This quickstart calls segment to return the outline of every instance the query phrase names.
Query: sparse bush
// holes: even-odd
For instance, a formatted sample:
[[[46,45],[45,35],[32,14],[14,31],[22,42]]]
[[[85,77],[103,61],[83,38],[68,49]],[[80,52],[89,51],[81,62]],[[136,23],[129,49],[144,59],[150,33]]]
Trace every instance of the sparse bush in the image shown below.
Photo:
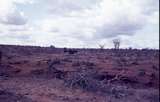
[[[0,50],[0,66],[2,62],[2,52]]]
[[[144,76],[146,73],[144,69],[140,69],[138,75],[140,76]]]
[[[67,48],[62,49],[64,50],[64,54],[65,53],[68,51]]]
[[[67,52],[70,54],[74,54],[78,52],[77,50],[64,48],[64,53],[68,53]]]
[[[79,61],[74,63],[73,62],[72,66],[81,66],[81,63]]]
[[[57,69],[54,65],[59,64],[61,63],[59,59],[54,59],[56,60],[51,61],[53,60],[49,60],[48,65],[49,63],[47,70],[47,76],[53,77],[56,78],[63,79],[65,75],[65,72],[62,71]]]
[[[17,68],[15,68],[9,65],[1,65],[0,68],[0,76],[4,77],[8,77],[13,76],[19,73],[20,71],[21,73],[21,70]]]
[[[79,51],[70,49],[68,52],[70,53],[68,54],[74,54],[78,52]]]
[[[156,74],[152,72],[150,75],[150,76],[153,80],[156,79]]]
[[[53,62],[51,63],[50,63],[47,70],[50,72],[55,72],[57,70],[54,65],[56,64]]]
[[[65,81],[65,85],[71,88],[82,88],[84,90],[92,92],[100,92],[105,95],[109,95],[115,98],[121,98],[125,97],[129,93],[126,88],[127,87],[121,86],[120,86],[109,84],[108,84],[105,79],[104,81],[105,78],[102,79],[104,80],[100,80],[96,78],[98,76],[97,71],[93,70],[86,70],[80,69],[82,70],[70,73],[69,74],[68,78]],[[114,80],[115,79],[113,78],[109,80],[113,80],[112,79]]]
[[[61,64],[61,60],[56,58],[57,59],[51,60],[50,58],[47,62],[49,66],[48,65],[49,68],[53,66],[53,65],[60,64]]]
[[[16,65],[21,64],[23,64],[19,61],[14,61],[16,62],[10,62],[10,64],[18,64]]]
[[[85,62],[85,65],[88,66],[95,66],[95,64],[91,62],[87,62],[89,61]]]
[[[138,61],[137,60],[131,63],[133,65],[139,65]]]
[[[149,101],[147,102],[159,102],[159,95],[154,93],[150,93],[148,94],[144,93],[146,94],[142,95],[143,98],[147,100]]]
[[[113,97],[117,99],[120,99],[127,96],[129,92],[127,91],[125,86],[120,86],[118,85],[114,86],[114,85],[109,88],[111,88],[110,91],[110,95]]]
[[[40,75],[44,74],[44,70],[42,69],[35,69],[37,70],[33,70],[32,69],[31,74],[36,75]]]
[[[64,78],[66,74],[64,71],[59,70],[54,67],[53,67],[51,68],[49,69],[51,70],[47,70],[47,76],[51,77],[52,78],[64,79]]]
[[[40,66],[41,65],[41,61],[38,61],[36,65]]]
[[[50,48],[57,48],[53,45],[50,45]]]
[[[159,68],[155,65],[154,65],[151,67],[155,70],[159,70]]]
[[[90,67],[91,66],[95,66],[95,64],[91,62],[87,62],[89,61],[85,62],[86,61],[79,62],[80,61],[73,63],[72,66],[79,66],[84,65]]]
[[[63,61],[68,62],[72,62],[72,60],[68,58],[64,58]]]
[[[12,92],[10,92],[6,89],[2,90],[0,90],[0,102],[36,102],[31,99],[23,95],[14,93]]]
[[[131,48],[130,46],[128,50],[132,50],[132,46]]]
[[[99,85],[100,85],[98,81],[94,79],[95,74],[96,76],[96,71],[91,70],[87,70],[81,69],[81,70],[74,72],[70,73],[68,77],[65,81],[66,86],[73,88],[74,87],[79,87],[85,90],[93,91],[97,91],[100,87]]]

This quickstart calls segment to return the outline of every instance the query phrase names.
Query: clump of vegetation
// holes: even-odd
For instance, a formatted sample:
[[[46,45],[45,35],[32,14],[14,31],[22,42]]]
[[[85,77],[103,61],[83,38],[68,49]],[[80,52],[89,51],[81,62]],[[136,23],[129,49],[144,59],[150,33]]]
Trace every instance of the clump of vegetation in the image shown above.
[[[0,68],[0,76],[5,77],[10,77],[15,75],[21,72],[21,70],[17,68],[12,67],[14,66],[6,65],[1,65]]]
[[[36,75],[40,75],[44,74],[45,71],[42,69],[38,69],[31,71],[31,74]]]
[[[64,53],[68,52],[67,48],[62,49],[64,50]]]
[[[138,61],[136,59],[135,61],[130,64],[134,65],[139,65]]]
[[[50,45],[50,48],[57,48],[53,45]]]
[[[160,68],[155,65],[154,65],[151,67],[155,70],[160,70],[158,69]]]
[[[47,76],[48,76],[56,78],[63,79],[65,75],[65,72],[60,70],[55,67],[56,64],[61,64],[61,61],[60,60],[56,58],[55,60],[49,60],[48,63],[47,74],[46,72]]]
[[[150,76],[153,80],[157,78],[155,73],[153,71],[150,75]]]
[[[87,66],[94,66],[96,65],[92,62],[85,62],[84,64]]]
[[[112,97],[118,99],[124,98],[128,96],[127,95],[133,94],[133,93],[127,90],[127,87],[118,85],[113,85],[107,88],[110,88],[108,90],[108,94]]]
[[[63,58],[65,59],[61,59],[65,62],[70,62],[68,63],[72,62],[72,59],[67,58]]]
[[[64,48],[64,53],[74,54],[78,52],[78,51],[74,49],[70,49]]]
[[[115,98],[119,98],[119,99],[123,97],[126,97],[129,93],[126,88],[127,87],[112,84],[112,83],[114,80],[118,80],[119,77],[120,79],[120,75],[118,75],[110,79],[110,77],[108,80],[104,80],[108,78],[101,78],[103,79],[102,81],[100,77],[100,80],[98,79],[97,78],[98,75],[96,70],[92,69],[80,69],[80,70],[75,72],[69,73],[69,75],[67,79],[65,80],[65,84],[67,87],[74,88],[80,88],[86,91],[95,92],[93,93],[98,92],[99,92],[103,94],[103,95],[107,95],[111,96]]]
[[[150,101],[151,102],[159,102],[159,95],[158,95],[154,93],[150,93],[149,95],[144,95],[143,97]]]
[[[146,73],[144,69],[140,69],[138,75],[140,76],[144,76]]]
[[[57,58],[53,60],[49,59],[47,62],[49,66],[49,67],[53,67],[52,66],[57,64],[61,64],[61,60]]]
[[[75,62],[71,65],[74,66],[81,66],[81,64],[78,60],[78,62]]]
[[[71,88],[79,87],[85,90],[94,91],[96,91],[100,88],[99,83],[98,81],[94,79],[95,74],[96,76],[96,71],[92,70],[79,69],[78,71],[70,73],[68,77],[65,81],[66,86],[67,86]]]
[[[68,52],[70,53],[68,54],[74,54],[78,52],[79,51],[70,49]]]
[[[36,102],[31,99],[25,96],[11,92],[10,92],[6,90],[0,90],[0,102]]]
[[[79,66],[84,65],[90,67],[91,66],[95,66],[95,63],[87,61],[81,61],[83,62],[78,61],[74,63],[73,62],[72,66]]]

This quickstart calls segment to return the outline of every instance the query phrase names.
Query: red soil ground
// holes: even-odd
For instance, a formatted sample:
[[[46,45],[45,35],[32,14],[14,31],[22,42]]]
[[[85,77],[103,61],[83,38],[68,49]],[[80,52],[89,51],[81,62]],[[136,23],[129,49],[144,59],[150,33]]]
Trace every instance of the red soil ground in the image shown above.
[[[159,102],[159,50],[153,50],[145,49],[141,50],[133,49],[122,49],[118,50],[110,49],[106,49],[102,50],[98,49],[73,49],[73,50],[57,48],[46,47],[22,46],[0,45],[0,50],[2,53],[0,68],[0,102]]]

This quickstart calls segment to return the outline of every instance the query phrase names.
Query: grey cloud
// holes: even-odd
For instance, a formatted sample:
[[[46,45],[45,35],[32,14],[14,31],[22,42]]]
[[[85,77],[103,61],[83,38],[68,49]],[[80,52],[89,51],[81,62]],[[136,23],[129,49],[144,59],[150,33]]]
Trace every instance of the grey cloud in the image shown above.
[[[6,15],[3,19],[0,19],[0,22],[4,24],[11,25],[25,25],[27,22],[27,20],[20,12],[16,11],[12,12],[14,13],[10,13]]]
[[[17,34],[10,32],[10,34],[6,34],[8,33],[1,35],[0,36],[2,38],[4,38],[0,40],[1,41],[5,41],[5,39],[11,39],[24,42],[26,41],[30,41],[31,39],[32,38],[28,35],[21,34]]]
[[[112,13],[114,14],[110,14],[110,16],[106,16],[106,19],[110,19],[110,22],[105,22],[105,18],[103,22],[100,22],[97,21],[97,24],[85,25],[87,24],[84,22],[88,22],[89,18],[94,20],[95,21],[97,20],[96,17],[100,16],[98,14],[99,12],[97,13],[95,19],[94,18],[93,16],[89,15],[88,18],[85,18],[83,18],[78,15],[78,17],[70,21],[63,20],[65,21],[63,22],[70,22],[68,23],[74,26],[74,29],[72,29],[73,28],[69,26],[65,27],[67,30],[71,28],[71,30],[72,31],[66,32],[73,36],[74,35],[79,35],[73,37],[77,37],[80,39],[84,40],[84,35],[87,31],[87,29],[85,28],[97,30],[94,32],[93,33],[93,38],[95,39],[100,38],[98,39],[105,38],[110,38],[122,35],[126,35],[130,36],[136,34],[137,31],[142,30],[145,25],[147,22],[147,21],[146,17],[152,15],[153,12],[157,10],[157,5],[158,1],[156,0],[156,4],[154,1],[155,0],[146,0],[148,1],[142,0],[144,1],[137,1],[136,0],[137,4],[135,8],[141,7],[139,12],[138,9],[134,9],[136,10],[134,11],[133,7],[132,10],[123,9],[119,11],[118,8],[112,8],[115,10],[109,10],[114,12]],[[88,9],[93,6],[94,6],[102,1],[103,0],[97,1],[99,0],[82,0],[79,2],[78,3],[79,0],[61,0],[57,1],[53,0],[49,0],[50,2],[53,6],[51,7],[53,11],[52,12],[62,13],[76,10]],[[96,7],[93,8],[89,10],[93,13],[94,16],[94,10],[96,10]],[[116,15],[115,11],[122,12]],[[98,22],[99,23],[102,25],[97,27]],[[83,21],[79,23],[77,24],[76,22],[78,21]],[[84,25],[81,27],[76,27],[79,25]],[[65,16],[62,16],[62,20],[64,18],[65,20]],[[115,2],[121,2],[119,1],[112,1]],[[80,12],[81,15],[84,12]],[[142,12],[139,14],[140,10]],[[137,16],[132,16],[132,15],[136,15]],[[92,26],[95,25],[96,27],[94,27]],[[63,31],[66,29],[62,29]],[[138,13],[133,13],[136,12],[138,12]],[[107,7],[109,5],[108,3]],[[62,22],[61,22],[62,24],[64,23]],[[61,26],[60,29],[62,28]]]
[[[9,27],[9,29],[8,30],[12,32],[21,31],[27,31],[28,29],[22,26],[18,27],[16,26],[13,28]]]
[[[28,29],[21,27],[26,24],[28,20],[18,11],[16,11],[5,16],[5,20],[0,18],[0,23],[4,23],[2,24],[8,29],[3,31],[10,32],[2,37],[7,39],[6,40],[2,39],[1,40],[8,42],[8,41],[12,42],[12,39],[23,43],[27,43],[47,45],[54,43],[59,46],[73,46],[75,47],[80,46],[95,47],[99,43],[104,43],[108,44],[107,46],[112,47],[112,41],[107,40],[123,36],[129,36],[129,41],[132,39],[133,35],[138,35],[138,40],[139,36],[143,34],[142,30],[146,24],[147,20],[142,18],[149,17],[152,15],[154,11],[158,10],[157,5],[159,0],[133,0],[137,3],[132,6],[132,0],[75,0],[38,0],[36,5],[40,8],[35,9],[35,5],[33,11],[29,7],[28,11],[33,14],[34,14],[35,10],[37,12],[41,11],[41,13],[36,13],[32,18],[31,16],[31,21],[29,26],[35,26],[32,24],[38,25],[32,31],[26,30]],[[124,45],[132,45],[132,42],[136,42],[137,40],[129,42],[121,40],[124,42]],[[34,17],[38,22],[32,22]],[[41,22],[46,19],[49,22]],[[44,30],[40,26],[44,24]],[[14,28],[10,28],[10,26],[17,26]],[[132,9],[127,9],[128,7],[128,3],[130,8]],[[71,14],[69,13],[73,13],[73,14],[65,16],[67,14]],[[105,5],[99,5],[103,3]],[[31,33],[29,35],[26,33]],[[123,1],[124,3],[120,3]],[[123,5],[116,5],[121,4]],[[30,6],[25,6],[28,7]],[[49,15],[48,13],[49,10]]]
[[[146,0],[148,1],[142,0],[144,1],[139,1],[141,2],[141,6],[140,6],[142,11],[141,14],[135,16],[137,17],[135,18],[131,16],[130,17],[130,13],[128,14],[129,13],[125,14],[123,11],[119,14],[121,15],[114,15],[113,17],[117,16],[116,17],[116,19],[112,20],[111,19],[111,23],[105,23],[105,22],[100,26],[96,28],[95,36],[96,40],[98,38],[102,39],[100,38],[110,38],[119,36],[124,35],[132,36],[133,35],[137,33],[135,32],[142,30],[147,24],[150,19],[146,18],[153,15],[152,14],[156,11],[159,11],[158,4],[159,4],[159,0]]]
[[[108,38],[117,36],[122,35],[131,35],[135,34],[136,31],[142,29],[143,25],[142,22],[140,22],[134,23],[129,21],[125,21],[125,19],[123,20],[119,20],[121,21],[116,22],[113,24],[109,24],[107,23],[102,25],[101,27],[97,28],[95,35],[97,35],[94,37],[98,38],[96,37],[101,38]]]
[[[144,12],[143,13],[147,15],[149,15],[153,13],[155,11],[159,11],[159,0],[148,0],[148,2],[144,1],[142,1],[147,3],[144,5],[142,5],[144,9]]]
[[[55,14],[55,13],[57,14],[68,13],[73,11],[77,11],[85,9],[90,9],[94,6],[100,3],[102,0],[47,0],[48,4],[49,4],[48,9],[50,12],[51,13]]]

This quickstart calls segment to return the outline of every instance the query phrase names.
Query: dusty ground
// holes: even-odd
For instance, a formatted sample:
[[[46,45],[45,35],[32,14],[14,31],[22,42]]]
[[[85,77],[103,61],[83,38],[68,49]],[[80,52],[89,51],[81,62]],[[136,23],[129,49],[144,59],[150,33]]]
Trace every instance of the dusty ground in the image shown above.
[[[151,50],[145,49],[141,50],[131,49],[124,49],[118,50],[108,49],[104,50],[94,49],[77,49],[73,50],[52,48],[50,47],[47,48],[22,46],[14,46],[0,45],[0,51],[2,52],[2,56],[0,68],[0,102],[159,102],[159,50]]]

